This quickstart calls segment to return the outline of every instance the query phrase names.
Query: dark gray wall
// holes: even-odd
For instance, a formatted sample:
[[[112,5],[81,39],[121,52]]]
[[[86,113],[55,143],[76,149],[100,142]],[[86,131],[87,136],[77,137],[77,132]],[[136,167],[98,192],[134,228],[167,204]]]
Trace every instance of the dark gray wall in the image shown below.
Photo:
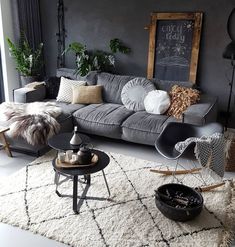
[[[226,29],[227,19],[233,7],[235,7],[235,0],[148,0],[144,1],[140,0],[121,0],[117,1],[103,0],[89,0],[85,1],[81,0],[63,0],[67,10],[65,13],[65,24],[67,31],[67,36],[66,43],[77,41],[84,43],[90,49],[96,48],[105,50],[110,39],[117,37],[124,41],[132,50],[132,54],[127,56],[122,54],[117,56],[117,61],[116,72],[120,74],[124,74],[140,76],[146,76],[147,64],[148,42],[149,37],[148,31],[144,30],[144,27],[149,24],[151,12],[167,12],[202,11],[204,15],[197,82],[203,91],[213,95],[219,96],[219,101],[220,109],[226,109],[229,88],[225,73],[229,74],[231,70],[229,61],[222,59],[222,53],[224,48],[230,41]],[[56,67],[57,44],[55,34],[57,30],[57,21],[56,16],[57,4],[57,0],[41,0],[41,6],[43,37],[45,44],[46,69],[48,75],[54,75]],[[76,67],[73,55],[66,55],[66,66],[72,68]],[[234,98],[232,104],[234,107]]]
[[[5,99],[4,94],[4,90],[3,77],[2,68],[1,53],[1,49],[0,52],[0,102],[1,104],[4,100]]]

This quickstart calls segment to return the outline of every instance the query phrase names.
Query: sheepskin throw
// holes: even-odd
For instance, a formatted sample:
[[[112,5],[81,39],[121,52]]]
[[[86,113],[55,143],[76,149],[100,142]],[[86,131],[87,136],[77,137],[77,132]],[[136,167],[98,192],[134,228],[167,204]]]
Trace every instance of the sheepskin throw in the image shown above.
[[[54,103],[50,102],[38,102],[22,104],[22,103],[5,102],[0,105],[0,117],[1,121],[7,121],[11,131],[8,132],[8,136],[12,138],[21,137],[26,140],[29,144],[34,145],[43,145],[47,143],[47,140],[55,134],[59,132],[60,125],[55,118],[61,114],[61,108]]]
[[[182,114],[187,108],[193,104],[197,103],[200,99],[200,95],[198,90],[190,88],[183,87],[176,85],[174,85],[171,90],[169,94],[171,99],[171,105],[169,109],[168,110],[167,115],[172,116],[178,119],[182,119]]]

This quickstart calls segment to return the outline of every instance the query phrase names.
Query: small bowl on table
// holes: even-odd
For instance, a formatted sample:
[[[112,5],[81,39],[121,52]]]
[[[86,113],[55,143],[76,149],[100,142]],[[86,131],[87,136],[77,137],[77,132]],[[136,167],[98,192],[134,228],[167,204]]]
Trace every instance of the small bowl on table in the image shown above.
[[[176,221],[180,221],[182,222],[191,220],[200,214],[202,210],[203,206],[203,198],[201,194],[194,189],[190,187],[180,184],[172,183],[168,183],[170,184],[165,184],[159,187],[155,192],[155,202],[157,207],[164,216],[172,220]]]

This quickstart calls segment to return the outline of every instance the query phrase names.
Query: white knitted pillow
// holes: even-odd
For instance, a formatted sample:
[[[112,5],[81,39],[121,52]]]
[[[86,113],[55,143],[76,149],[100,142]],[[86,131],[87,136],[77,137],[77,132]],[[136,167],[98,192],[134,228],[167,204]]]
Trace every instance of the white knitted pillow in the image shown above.
[[[85,86],[86,84],[86,82],[84,81],[71,80],[63,77],[61,77],[59,91],[57,97],[57,101],[59,101],[71,103],[72,101],[72,96],[73,98],[72,91],[72,86]]]
[[[149,92],[145,98],[144,101],[145,110],[149,113],[154,114],[164,114],[167,110],[169,107],[171,102],[168,93],[165,91],[159,90],[156,90]]]

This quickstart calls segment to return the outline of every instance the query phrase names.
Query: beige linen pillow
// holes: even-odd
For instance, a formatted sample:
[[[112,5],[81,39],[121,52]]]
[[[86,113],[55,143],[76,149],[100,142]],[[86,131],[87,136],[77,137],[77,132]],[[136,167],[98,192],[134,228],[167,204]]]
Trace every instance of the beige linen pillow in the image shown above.
[[[103,102],[102,97],[102,87],[101,85],[97,85],[95,86],[72,86],[73,96],[72,104],[98,104]]]

